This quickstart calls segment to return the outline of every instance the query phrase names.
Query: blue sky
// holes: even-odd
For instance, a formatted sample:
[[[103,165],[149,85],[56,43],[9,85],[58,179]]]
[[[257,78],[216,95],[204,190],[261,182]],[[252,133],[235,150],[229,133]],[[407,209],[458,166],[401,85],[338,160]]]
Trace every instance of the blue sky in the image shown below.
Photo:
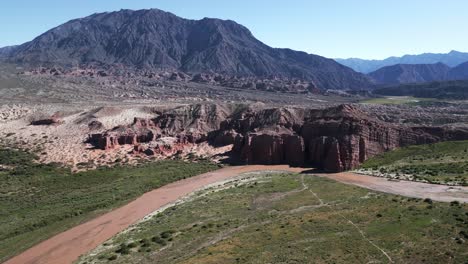
[[[234,20],[248,27],[258,39],[273,47],[285,47],[334,58],[354,57],[380,59],[393,55],[416,54],[427,52],[437,52],[444,53],[451,50],[468,51],[468,0],[285,0],[238,0],[234,1],[228,0],[83,0],[77,1],[55,0],[5,0],[0,3],[0,46],[19,44],[30,40],[49,29],[74,18],[86,16],[92,13],[125,9],[159,8],[186,18],[197,19],[205,17],[214,17]]]

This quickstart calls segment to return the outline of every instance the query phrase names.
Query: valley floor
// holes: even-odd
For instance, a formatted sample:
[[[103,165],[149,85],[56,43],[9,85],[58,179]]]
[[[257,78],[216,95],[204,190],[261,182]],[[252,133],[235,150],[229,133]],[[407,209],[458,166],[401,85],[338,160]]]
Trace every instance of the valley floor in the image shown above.
[[[78,263],[268,263],[462,263],[468,255],[466,248],[468,205],[458,203],[442,203],[381,193],[306,174],[259,172],[246,174],[234,181],[199,192],[193,197],[158,212],[109,240],[78,261]]]
[[[260,178],[256,181],[255,176],[261,175],[273,170],[298,172],[302,172],[304,169],[296,168],[291,168],[284,166],[242,166],[238,167],[228,167],[217,171],[204,174],[167,185],[163,187],[150,192],[125,206],[71,229],[35,246],[5,263],[66,263],[74,261],[81,255],[93,249],[140,220],[149,215],[157,215],[157,217],[146,217],[144,223],[137,225],[136,231],[140,225],[146,226],[160,218],[158,217],[181,207],[188,206],[190,207],[183,210],[177,211],[187,215],[182,218],[191,217],[196,223],[185,223],[178,226],[164,227],[168,230],[186,228],[191,225],[199,225],[198,222],[203,226],[203,212],[197,210],[207,210],[206,213],[215,214],[217,219],[221,215],[225,215],[228,219],[230,213],[237,212],[253,206],[258,206],[262,207],[262,203],[271,203],[277,201],[290,209],[280,214],[285,214],[287,218],[295,218],[296,213],[302,214],[322,207],[330,208],[330,204],[321,199],[340,200],[344,204],[351,206],[351,213],[356,201],[354,196],[365,197],[374,203],[378,202],[379,205],[375,204],[375,210],[392,210],[392,215],[396,217],[395,213],[399,210],[413,210],[407,209],[411,206],[416,206],[423,208],[421,200],[412,198],[408,199],[397,196],[392,196],[374,192],[373,191],[380,191],[405,195],[421,198],[430,198],[434,200],[448,201],[457,200],[464,202],[468,202],[468,188],[464,187],[457,187],[457,189],[448,189],[449,187],[440,187],[427,184],[411,182],[396,182],[388,181],[382,178],[378,178],[347,173],[337,174],[323,174],[319,176],[329,177],[335,180],[368,188],[372,190],[372,192],[356,187],[351,187],[307,174],[300,176],[293,174],[280,178],[278,184],[272,190],[264,189],[264,180]],[[207,193],[199,197],[198,195],[190,199],[186,196],[196,191],[213,186],[213,183],[222,189],[227,186],[242,186],[246,184],[259,193],[237,193],[233,206],[228,208],[230,211],[221,213],[222,207],[217,211],[213,207],[214,205],[207,204],[195,206],[191,203],[204,203],[200,197],[207,195],[207,199],[210,200],[212,195]],[[205,247],[214,246],[225,238],[230,236],[238,232],[244,232],[244,224],[238,223],[234,227],[228,223],[229,228],[223,231],[217,231],[211,228],[215,225],[221,225],[225,229],[224,222],[221,224],[217,222],[212,226],[208,223],[202,230],[198,230],[196,236],[192,233],[186,242],[190,244],[194,241],[199,241],[195,244],[202,247],[193,252],[193,256],[184,256],[184,258],[195,260],[197,258],[199,250]],[[145,258],[147,262],[153,262],[162,257],[154,257],[160,254],[164,255],[163,259],[167,259],[167,257],[183,257],[174,255],[177,251],[187,252],[181,248],[172,250],[164,251],[165,247],[154,249],[154,245],[150,242],[141,237],[139,239],[144,241],[137,245],[140,251],[146,251],[147,247],[151,249],[151,253],[136,256],[132,255],[119,258],[119,261],[123,263],[129,263],[143,261],[140,257]],[[117,258],[117,254],[113,254],[120,242],[112,242],[110,247],[110,242],[106,242],[104,246],[99,247],[98,252],[103,251],[103,254],[91,255],[85,259],[91,258],[93,262],[98,260],[102,261]],[[388,260],[391,258],[385,255],[383,250],[381,250],[369,240],[367,246],[363,246],[362,253],[371,250],[375,253],[370,254],[368,260]],[[461,204],[457,202],[451,207],[447,204],[437,204],[437,208],[445,210],[457,207],[462,218],[467,216],[464,211],[466,211],[466,204]],[[380,198],[385,197],[386,200],[393,199],[397,200],[392,208],[378,207],[385,205]],[[135,231],[125,231],[110,241],[120,241],[120,238],[129,235],[133,235]],[[155,238],[156,245],[165,244],[172,245],[172,242]],[[202,231],[206,231],[210,235],[210,239],[205,241],[204,236],[200,236]],[[314,186],[314,190],[320,193],[320,198],[308,190]],[[197,261],[200,263],[210,263],[205,256]],[[266,241],[258,241],[257,247],[269,245],[264,243]],[[345,225],[347,221],[341,223],[336,223],[335,229]],[[354,244],[349,241],[340,245],[346,247]],[[156,231],[151,229],[154,234],[165,231],[159,228]],[[302,184],[302,189],[294,191],[298,184]],[[289,190],[287,194],[282,194],[276,188],[286,191]],[[221,261],[227,260],[222,256],[218,256],[221,258],[212,258]],[[319,202],[313,202],[309,196],[315,197]],[[258,196],[254,200],[243,196]],[[166,223],[176,223],[178,220],[173,219]],[[257,170],[257,174],[244,174],[247,172],[253,172]],[[446,226],[437,232],[447,231]],[[265,224],[272,224],[265,217]],[[366,217],[374,217],[370,211]],[[242,201],[246,202],[243,204],[236,204]],[[273,260],[266,256],[265,260]],[[406,203],[400,209],[401,203]],[[274,232],[269,229],[264,232]],[[421,229],[420,232],[427,231],[426,229]],[[173,236],[168,233],[163,236]],[[248,249],[244,254],[250,254]],[[221,201],[226,198],[218,197]],[[258,204],[252,203],[257,199]],[[130,241],[138,242],[135,238]],[[135,230],[134,226],[128,230]],[[341,256],[339,254],[330,259]],[[254,225],[263,225],[261,222]],[[142,236],[138,230],[137,235]],[[295,198],[290,198],[289,193]],[[231,179],[231,183],[225,182]],[[256,183],[260,183],[258,189]],[[261,198],[262,195],[269,196]],[[332,221],[343,221],[335,219]],[[306,238],[303,242],[307,244]],[[297,208],[292,208],[297,204]],[[385,225],[381,228],[386,229]],[[208,254],[209,257],[214,253]],[[244,183],[245,180],[250,183]],[[159,212],[165,212],[160,215]],[[195,263],[190,261],[186,263]],[[215,261],[211,263],[220,263]],[[254,176],[254,180],[250,179]],[[432,200],[428,200],[432,204]],[[426,212],[434,212],[430,210]],[[196,220],[201,216],[200,220]],[[239,190],[246,190],[242,188]],[[380,199],[375,200],[376,197]],[[131,249],[132,252],[136,250]]]

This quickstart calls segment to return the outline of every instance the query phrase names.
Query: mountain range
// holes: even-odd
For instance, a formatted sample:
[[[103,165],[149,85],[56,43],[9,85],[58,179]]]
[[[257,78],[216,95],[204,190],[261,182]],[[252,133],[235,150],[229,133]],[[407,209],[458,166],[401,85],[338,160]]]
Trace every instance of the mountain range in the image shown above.
[[[428,64],[400,64],[384,67],[368,74],[371,79],[378,84],[394,84],[417,83],[454,80],[468,80],[468,61],[452,68],[442,63]]]
[[[426,53],[418,55],[405,55],[401,57],[390,57],[386,59],[382,60],[368,60],[355,58],[343,59],[334,59],[338,62],[353,69],[358,72],[367,73],[373,72],[383,67],[399,64],[429,64],[442,63],[448,66],[453,67],[468,61],[468,53],[461,52],[457,51],[452,51],[446,54],[440,53]]]
[[[115,12],[94,14],[88,17],[72,20],[48,31],[31,41],[18,46],[5,48],[0,51],[0,55],[5,61],[34,66],[51,65],[71,66],[92,64],[121,65],[130,67],[163,70],[171,69],[191,73],[216,73],[237,76],[278,77],[302,79],[310,81],[319,89],[361,89],[370,87],[371,83],[368,77],[330,59],[289,49],[279,49],[270,47],[255,38],[247,28],[233,21],[207,18],[199,20],[192,20],[181,18],[173,14],[156,9],[148,10],[123,10]]]

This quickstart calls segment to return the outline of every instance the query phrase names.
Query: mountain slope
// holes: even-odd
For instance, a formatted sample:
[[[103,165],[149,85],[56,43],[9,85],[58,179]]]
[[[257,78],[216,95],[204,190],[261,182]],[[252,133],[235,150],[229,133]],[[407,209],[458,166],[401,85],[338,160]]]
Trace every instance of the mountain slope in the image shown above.
[[[390,84],[413,83],[428,82],[447,79],[448,74],[451,68],[447,65],[440,63],[435,64],[399,64],[391,66],[384,67],[380,69],[369,74],[369,76],[379,84]]]
[[[370,83],[367,77],[330,59],[286,49],[274,49],[257,40],[247,28],[234,22],[216,19],[188,20],[160,10],[152,9],[139,11],[123,10],[117,12],[96,14],[83,18],[70,21],[43,34],[32,41],[19,46],[10,53],[8,60],[13,62],[37,65],[44,64],[54,65],[101,64],[121,64],[133,67],[157,69],[175,69],[192,73],[209,72],[245,76],[298,78],[312,81],[318,89],[361,89],[369,87]]]
[[[465,62],[455,67],[450,70],[448,78],[451,80],[468,80],[468,62]]]
[[[0,48],[0,58],[3,58],[9,56],[12,51],[17,47],[15,46],[5,46],[7,47]]]
[[[367,60],[355,58],[345,59],[334,59],[338,62],[355,70],[356,71],[364,73],[369,73],[377,70],[383,67],[388,66],[399,64],[429,64],[442,63],[452,67],[468,61],[468,53],[460,52],[456,51],[452,51],[446,54],[426,53],[418,55],[407,55],[400,57],[390,57],[386,59],[382,60]]]

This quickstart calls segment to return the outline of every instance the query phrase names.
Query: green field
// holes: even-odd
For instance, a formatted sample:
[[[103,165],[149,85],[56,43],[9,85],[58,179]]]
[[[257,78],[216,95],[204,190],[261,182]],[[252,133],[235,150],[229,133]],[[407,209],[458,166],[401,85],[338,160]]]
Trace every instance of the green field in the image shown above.
[[[423,98],[417,98],[409,96],[384,96],[386,97],[381,97],[363,100],[359,103],[370,104],[419,104],[425,102],[437,101],[437,99]]]
[[[179,161],[164,161],[144,164],[137,167],[126,167],[102,168],[92,171],[76,173],[71,173],[69,169],[51,165],[38,164],[34,162],[34,156],[24,152],[6,149],[0,149],[0,262],[55,234],[128,202],[146,192],[171,182],[215,169],[218,166],[208,163],[190,163]]]
[[[172,207],[120,234],[105,243],[89,255],[82,257],[78,263],[185,263],[189,264],[230,263],[391,263],[464,263],[468,258],[468,204],[442,203],[379,193],[310,175],[277,174],[247,174],[245,179],[201,192],[190,200]]]
[[[362,169],[371,170],[378,173],[390,175],[394,177],[404,178],[408,176],[412,176],[414,180],[436,183],[453,184],[466,186],[468,183],[468,141],[456,141],[452,142],[443,142],[434,144],[410,146],[385,153],[377,156],[368,160],[362,165]]]

